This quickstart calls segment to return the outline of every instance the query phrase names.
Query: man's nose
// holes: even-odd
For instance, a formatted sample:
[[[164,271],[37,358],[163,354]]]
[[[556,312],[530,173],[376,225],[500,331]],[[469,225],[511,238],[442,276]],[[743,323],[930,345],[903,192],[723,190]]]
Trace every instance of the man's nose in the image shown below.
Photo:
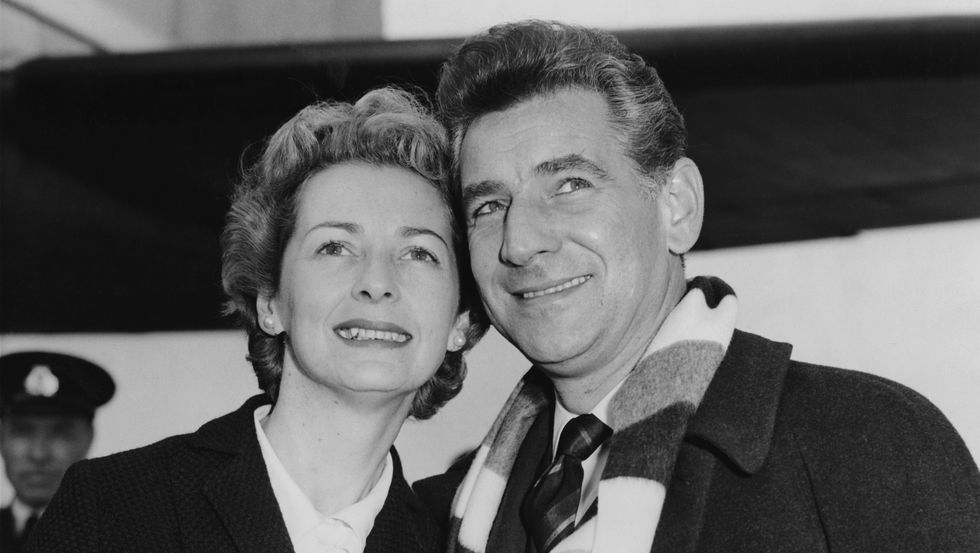
[[[357,280],[352,290],[352,295],[359,301],[377,302],[385,300],[396,300],[400,295],[398,290],[396,268],[393,260],[380,255],[367,258],[364,262]]]
[[[51,458],[52,450],[50,440],[42,436],[37,436],[30,440],[30,441],[27,453],[29,458],[34,462],[43,462]]]
[[[545,211],[531,204],[514,202],[508,208],[503,224],[503,235],[500,255],[503,262],[510,265],[519,266],[525,266],[532,262],[537,255],[556,251],[561,245],[554,228],[550,224],[550,219]]]

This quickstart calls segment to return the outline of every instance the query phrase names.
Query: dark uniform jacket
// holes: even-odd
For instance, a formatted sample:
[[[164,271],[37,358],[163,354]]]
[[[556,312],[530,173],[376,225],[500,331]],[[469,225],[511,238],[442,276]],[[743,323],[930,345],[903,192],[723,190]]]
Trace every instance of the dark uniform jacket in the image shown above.
[[[172,437],[146,447],[101,458],[79,462],[68,470],[61,486],[30,537],[26,551],[61,552],[256,552],[290,552],[292,547],[263,459],[254,428],[254,410],[265,401],[264,396],[255,396],[236,411],[208,423],[192,434]],[[405,481],[397,454],[392,450],[394,473],[389,493],[367,540],[365,553],[433,553],[441,548],[442,537],[429,511],[414,495]]]
[[[980,552],[980,473],[961,439],[942,414],[924,398],[899,384],[868,374],[790,361],[790,346],[736,330],[727,353],[688,428],[668,491],[652,549],[653,553],[826,552],[841,553],[904,552]],[[551,429],[545,424],[534,424],[523,444],[489,537],[487,553],[525,552],[526,538],[518,516],[520,502],[532,482],[543,455],[547,455]],[[415,483],[418,495],[447,521],[452,497],[467,468],[459,465],[445,474]]]
[[[15,522],[12,510],[9,506],[4,508],[0,509],[0,553],[20,553],[23,546],[23,537],[16,534],[15,529]]]

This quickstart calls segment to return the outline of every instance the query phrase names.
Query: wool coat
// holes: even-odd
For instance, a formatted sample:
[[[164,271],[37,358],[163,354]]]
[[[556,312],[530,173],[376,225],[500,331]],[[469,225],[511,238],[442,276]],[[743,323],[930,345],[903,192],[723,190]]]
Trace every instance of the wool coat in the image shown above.
[[[15,522],[12,510],[9,506],[0,509],[0,552],[5,553],[20,553],[23,545],[23,539],[15,531]]]
[[[268,400],[256,395],[236,411],[207,423],[194,433],[173,437],[146,447],[101,458],[79,462],[69,469],[58,491],[30,537],[26,552],[212,552],[245,553],[292,552],[293,548],[268,476],[254,427],[254,410]],[[388,496],[367,539],[365,553],[432,553],[441,550],[442,536],[430,512],[414,495],[405,480],[397,454],[392,450],[394,473]]]
[[[912,552],[980,552],[980,472],[961,438],[934,405],[904,386],[869,374],[791,361],[791,346],[736,330],[730,345],[685,433],[652,547],[652,553],[708,553],[831,552],[835,553]],[[530,429],[522,445],[488,541],[487,553],[532,552],[519,517],[519,505],[550,452],[550,410],[546,410]],[[447,524],[453,495],[468,467],[462,462],[445,474],[415,483],[416,491]]]

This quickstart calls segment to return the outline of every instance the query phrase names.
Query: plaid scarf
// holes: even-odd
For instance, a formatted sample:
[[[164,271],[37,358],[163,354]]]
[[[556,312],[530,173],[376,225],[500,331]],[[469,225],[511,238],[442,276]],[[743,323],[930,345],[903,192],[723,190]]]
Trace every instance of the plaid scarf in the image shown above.
[[[685,430],[726,351],[734,330],[737,301],[731,287],[715,277],[697,277],[689,282],[687,293],[665,320],[645,354],[610,402],[610,425],[615,432],[605,445],[610,451],[598,488],[599,512],[581,522],[575,531],[552,550],[556,553],[569,552],[625,553],[650,551],[671,476]],[[453,501],[449,551],[456,553],[483,553],[510,474],[527,431],[538,416],[551,405],[552,390],[529,377],[534,368],[518,384],[493,423]]]

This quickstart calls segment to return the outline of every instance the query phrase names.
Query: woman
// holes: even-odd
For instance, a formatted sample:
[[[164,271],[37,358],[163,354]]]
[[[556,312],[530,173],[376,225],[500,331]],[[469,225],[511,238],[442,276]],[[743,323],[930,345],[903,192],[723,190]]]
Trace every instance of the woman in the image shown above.
[[[332,103],[309,106],[278,130],[234,194],[223,237],[223,281],[229,312],[238,316],[248,335],[249,356],[264,394],[249,400],[237,411],[208,423],[194,434],[173,437],[148,447],[74,465],[37,528],[28,551],[270,551],[421,552],[441,549],[439,527],[406,485],[393,443],[406,417],[427,418],[459,391],[465,370],[462,355],[487,329],[473,299],[462,252],[463,241],[450,209],[444,131],[409,94],[391,88],[370,92],[353,105]]]

